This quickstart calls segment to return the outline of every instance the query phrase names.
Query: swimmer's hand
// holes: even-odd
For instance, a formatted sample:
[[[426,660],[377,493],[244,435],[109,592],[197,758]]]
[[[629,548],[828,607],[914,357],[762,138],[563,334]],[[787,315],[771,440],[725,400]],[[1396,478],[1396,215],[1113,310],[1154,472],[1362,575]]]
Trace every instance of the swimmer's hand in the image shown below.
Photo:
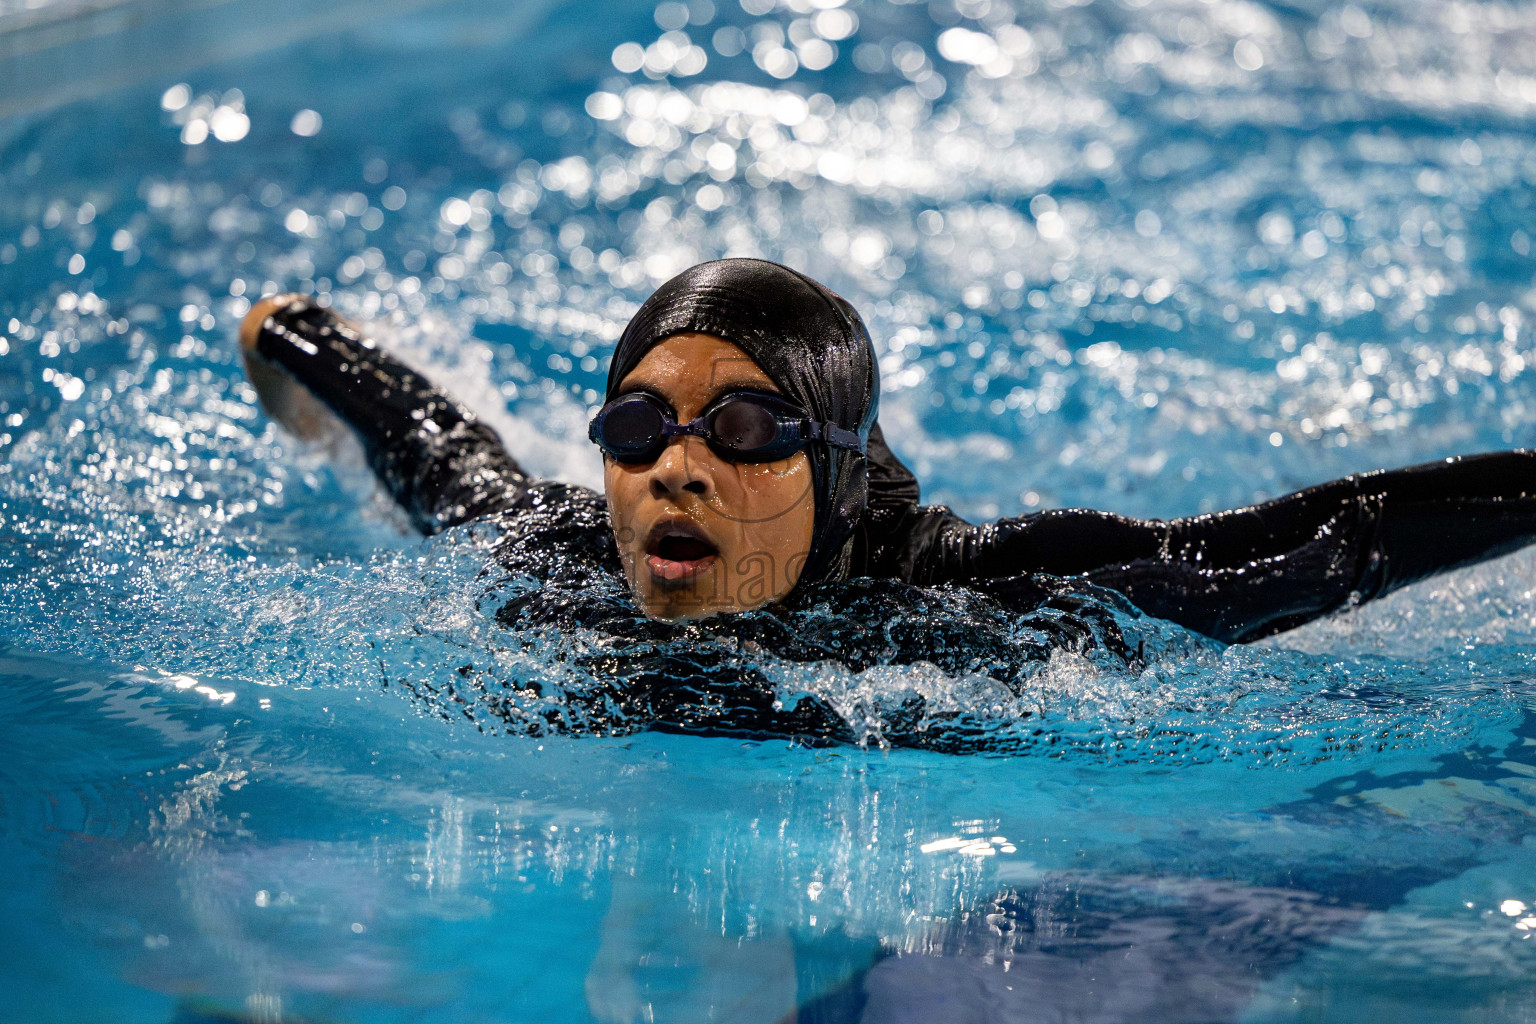
[[[257,347],[263,324],[272,313],[303,296],[290,294],[269,296],[256,303],[242,321],[239,338],[246,373],[268,415],[301,440],[309,442],[329,441],[343,432],[342,422],[299,382],[281,368],[263,358]]]

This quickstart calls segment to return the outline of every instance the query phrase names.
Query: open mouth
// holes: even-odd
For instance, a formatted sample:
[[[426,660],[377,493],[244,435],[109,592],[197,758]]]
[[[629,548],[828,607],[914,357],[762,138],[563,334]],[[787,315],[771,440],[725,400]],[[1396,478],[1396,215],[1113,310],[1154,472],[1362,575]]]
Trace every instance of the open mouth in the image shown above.
[[[719,550],[698,528],[687,522],[657,524],[646,547],[646,563],[655,579],[663,583],[683,583],[708,566],[719,554]]]

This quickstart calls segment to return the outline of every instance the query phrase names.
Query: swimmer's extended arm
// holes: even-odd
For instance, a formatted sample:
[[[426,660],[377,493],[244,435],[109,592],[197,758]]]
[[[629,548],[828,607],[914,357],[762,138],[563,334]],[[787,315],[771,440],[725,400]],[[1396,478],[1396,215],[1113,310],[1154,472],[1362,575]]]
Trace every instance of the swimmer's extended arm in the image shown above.
[[[1228,642],[1252,640],[1289,629],[1350,603],[1371,599],[1432,574],[1505,554],[1536,541],[1536,451],[1510,451],[1449,459],[1406,468],[1351,476],[1247,508],[1173,520],[1138,520],[1090,510],[1057,510],[974,527],[938,509],[914,509],[909,578],[918,583],[994,579],[1033,571],[1080,578],[1122,592],[1143,610]]]
[[[269,412],[299,437],[312,438],[324,433],[325,417],[316,400],[355,431],[377,476],[422,532],[428,534],[523,503],[529,480],[492,430],[423,377],[377,347],[346,320],[304,298],[287,296],[258,303],[242,324],[241,341],[249,375]]]

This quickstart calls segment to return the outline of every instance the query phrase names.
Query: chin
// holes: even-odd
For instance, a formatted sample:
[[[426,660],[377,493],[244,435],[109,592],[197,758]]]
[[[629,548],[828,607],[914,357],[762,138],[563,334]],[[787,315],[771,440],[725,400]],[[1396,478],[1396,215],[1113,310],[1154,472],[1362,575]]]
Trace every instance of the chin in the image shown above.
[[[660,621],[677,622],[695,621],[752,610],[762,605],[745,606],[729,601],[701,599],[696,594],[711,595],[719,593],[712,579],[695,580],[695,586],[670,588],[652,585],[649,598],[640,596],[641,592],[631,581],[632,591],[636,596],[636,602],[646,617]]]
[[[721,614],[723,609],[701,609],[694,607],[682,608],[667,606],[656,608],[648,608],[644,610],[647,617],[659,621],[675,623],[683,623],[702,620]]]
[[[688,584],[667,586],[649,578],[639,582],[631,576],[628,582],[636,603],[647,618],[661,621],[678,622],[705,618],[723,611],[718,604],[698,599],[693,595],[714,593],[711,580],[693,580]]]
[[[703,604],[693,601],[643,601],[639,602],[642,611],[648,618],[669,622],[685,622],[706,619],[718,615],[741,610],[737,608]]]

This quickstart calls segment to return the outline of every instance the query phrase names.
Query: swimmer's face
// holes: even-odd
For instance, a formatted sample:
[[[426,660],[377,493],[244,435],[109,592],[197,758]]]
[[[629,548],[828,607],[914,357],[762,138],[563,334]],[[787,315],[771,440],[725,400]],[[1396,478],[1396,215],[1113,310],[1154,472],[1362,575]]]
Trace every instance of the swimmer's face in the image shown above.
[[[814,488],[810,460],[803,450],[772,464],[731,463],[711,450],[702,437],[674,437],[653,463],[627,464],[605,457],[605,489],[610,516],[627,579],[644,614],[655,619],[680,620],[760,607],[784,597],[796,584],[809,552],[814,522]],[[690,422],[721,394],[744,389],[777,393],[779,389],[743,350],[717,336],[692,333],[673,336],[655,345],[620,383],[615,395],[646,391],[669,405],[678,423]]]

